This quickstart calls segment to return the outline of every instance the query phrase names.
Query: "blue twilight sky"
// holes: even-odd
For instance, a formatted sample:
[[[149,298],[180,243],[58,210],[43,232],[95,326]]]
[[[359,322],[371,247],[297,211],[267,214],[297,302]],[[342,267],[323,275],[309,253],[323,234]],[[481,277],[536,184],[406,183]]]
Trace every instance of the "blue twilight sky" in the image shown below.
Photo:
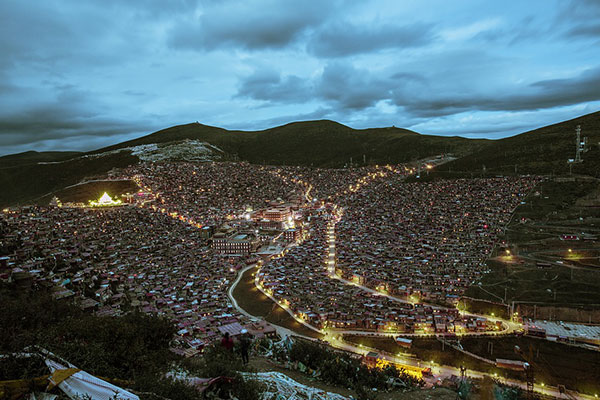
[[[600,0],[478,1],[472,0],[374,0],[370,1],[304,0],[201,1],[189,0],[1,0],[0,11],[0,154],[31,150],[89,150],[139,136],[173,125],[195,121],[233,129],[262,129],[297,120],[332,119],[356,128],[396,125],[429,134],[497,138],[600,110]]]

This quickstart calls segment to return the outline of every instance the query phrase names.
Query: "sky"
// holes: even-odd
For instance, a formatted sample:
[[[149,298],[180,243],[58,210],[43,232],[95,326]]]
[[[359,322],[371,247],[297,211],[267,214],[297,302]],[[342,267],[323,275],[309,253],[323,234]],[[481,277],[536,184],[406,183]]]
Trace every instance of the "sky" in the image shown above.
[[[600,110],[600,0],[479,1],[471,0],[348,0],[244,0],[135,0],[1,0],[0,11],[0,155],[24,151],[90,150],[131,139],[174,125],[195,122],[232,129],[256,130],[301,120],[331,119],[355,128],[394,126],[411,129],[420,133],[496,139]]]

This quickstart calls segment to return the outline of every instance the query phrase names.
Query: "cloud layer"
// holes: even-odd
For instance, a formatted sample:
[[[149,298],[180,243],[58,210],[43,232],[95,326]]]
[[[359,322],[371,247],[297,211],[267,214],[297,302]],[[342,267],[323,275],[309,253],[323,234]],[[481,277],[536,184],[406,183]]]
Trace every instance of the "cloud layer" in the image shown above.
[[[497,138],[600,109],[600,3],[595,0],[548,0],[460,3],[435,0],[402,3],[388,0],[350,1],[326,1],[250,0],[98,1],[52,0],[41,2],[7,0],[0,2],[0,132],[0,154],[29,150],[88,150],[154,131],[171,125],[195,121],[232,128],[257,129],[301,119],[330,118],[355,127],[396,125],[426,133]]]

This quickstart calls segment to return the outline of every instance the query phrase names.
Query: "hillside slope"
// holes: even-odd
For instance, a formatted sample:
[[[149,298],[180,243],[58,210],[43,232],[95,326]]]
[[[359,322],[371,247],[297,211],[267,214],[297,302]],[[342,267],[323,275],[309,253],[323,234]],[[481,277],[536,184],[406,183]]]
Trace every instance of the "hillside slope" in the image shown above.
[[[112,169],[124,167],[139,162],[138,158],[124,151],[97,157],[79,157],[62,162],[43,164],[33,164],[2,168],[0,170],[0,186],[6,190],[0,190],[0,207],[4,207],[19,204],[28,204],[37,198],[52,192],[80,182],[83,178],[97,175],[102,176]]]
[[[0,168],[11,167],[22,165],[34,164],[42,162],[58,162],[74,158],[85,154],[81,152],[68,151],[46,152],[28,151],[22,153],[12,154],[0,157]]]
[[[452,153],[465,154],[485,146],[488,141],[460,138],[422,135],[409,130],[397,128],[376,128],[357,130],[333,121],[322,120],[318,121],[295,122],[261,131],[230,131],[220,128],[195,123],[171,127],[146,136],[95,151],[97,153],[146,144],[162,143],[186,139],[198,140],[209,143],[238,159],[256,163],[283,165],[305,165],[339,167],[349,164],[351,157],[354,164],[361,164],[364,158],[368,163],[394,163],[407,161],[442,153]]]
[[[600,112],[596,112],[573,119],[537,129],[504,139],[492,141],[489,145],[459,159],[441,166],[438,171],[459,171],[482,172],[484,165],[487,173],[521,173],[550,174],[569,174],[571,166],[573,174],[583,174],[595,176],[600,176]],[[575,130],[577,125],[581,125],[581,138],[588,137],[588,151],[582,154],[583,163],[570,165],[566,160],[575,158],[575,147],[576,137]]]
[[[141,159],[162,160],[151,152],[175,154],[184,159],[203,159],[205,150],[217,154],[220,160],[244,160],[252,163],[280,165],[302,165],[320,167],[343,167],[349,165],[377,164],[405,162],[443,153],[452,153],[460,159],[440,166],[431,177],[459,173],[478,174],[485,170],[485,174],[527,173],[544,174],[568,174],[571,167],[573,173],[600,176],[600,111],[567,121],[544,127],[512,137],[494,141],[424,135],[409,130],[392,127],[357,130],[330,120],[296,122],[260,131],[233,131],[196,123],[175,126],[155,132],[146,136],[87,153],[82,156],[78,153],[42,153],[30,152],[0,157],[0,186],[8,189],[0,192],[0,206],[26,203],[48,193],[79,182],[86,176],[103,174],[113,168],[137,163]],[[589,151],[583,154],[584,163],[569,166],[566,160],[575,156],[575,127],[581,124],[582,137],[588,137]]]

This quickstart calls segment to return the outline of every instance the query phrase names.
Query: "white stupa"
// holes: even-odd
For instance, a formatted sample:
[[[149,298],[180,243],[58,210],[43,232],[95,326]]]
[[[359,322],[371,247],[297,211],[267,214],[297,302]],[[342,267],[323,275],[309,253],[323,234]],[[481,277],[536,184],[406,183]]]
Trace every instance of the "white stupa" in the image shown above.
[[[98,207],[115,206],[122,205],[122,201],[120,200],[113,200],[107,192],[103,192],[105,193],[97,200],[99,201],[90,201],[90,205],[94,207]]]
[[[113,201],[113,200],[107,192],[103,192],[105,193],[99,198],[98,203],[100,205],[106,205],[115,203]]]

